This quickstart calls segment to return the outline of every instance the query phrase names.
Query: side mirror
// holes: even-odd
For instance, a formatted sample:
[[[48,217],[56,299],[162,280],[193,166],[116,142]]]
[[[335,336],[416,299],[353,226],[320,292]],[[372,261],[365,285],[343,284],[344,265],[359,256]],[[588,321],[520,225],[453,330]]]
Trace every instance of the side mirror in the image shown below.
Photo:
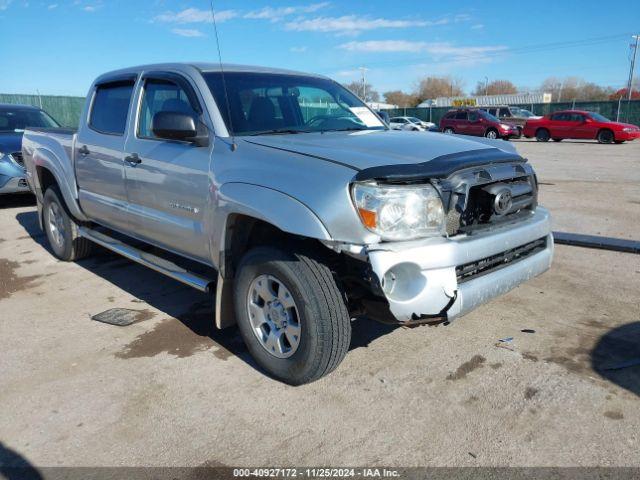
[[[202,128],[199,129],[194,118],[187,114],[177,112],[165,111],[156,113],[153,117],[151,126],[153,132],[156,137],[170,140],[184,141],[191,142],[199,146],[208,146],[208,136]]]

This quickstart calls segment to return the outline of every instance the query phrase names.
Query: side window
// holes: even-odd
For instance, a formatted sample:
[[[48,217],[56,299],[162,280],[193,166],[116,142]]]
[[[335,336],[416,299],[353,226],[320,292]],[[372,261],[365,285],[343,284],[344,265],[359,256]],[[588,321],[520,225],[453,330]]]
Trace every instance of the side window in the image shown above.
[[[90,127],[99,132],[116,135],[123,135],[125,131],[128,112],[134,86],[133,82],[118,82],[98,86],[94,95],[92,107],[89,122]]]
[[[559,113],[557,114],[553,114],[551,118],[551,120],[556,121],[565,121],[565,114],[563,113]]]
[[[469,121],[474,122],[478,121],[479,116],[477,111],[471,111],[473,112],[469,112]]]
[[[499,111],[499,116],[502,117],[511,117],[511,114],[508,108],[500,108]]]
[[[446,114],[444,118],[448,119],[452,119],[455,118],[456,112],[450,112]]]
[[[580,114],[573,113],[570,117],[570,121],[579,123],[583,123],[584,121],[584,116]]]
[[[154,115],[160,112],[173,112],[186,114],[198,119],[198,113],[191,104],[188,96],[182,88],[173,82],[164,80],[149,79],[145,83],[143,97],[141,104],[138,123],[138,136],[142,138],[156,138],[152,130],[152,122]]]
[[[460,111],[456,113],[455,118],[457,120],[467,120],[467,112],[465,111]]]

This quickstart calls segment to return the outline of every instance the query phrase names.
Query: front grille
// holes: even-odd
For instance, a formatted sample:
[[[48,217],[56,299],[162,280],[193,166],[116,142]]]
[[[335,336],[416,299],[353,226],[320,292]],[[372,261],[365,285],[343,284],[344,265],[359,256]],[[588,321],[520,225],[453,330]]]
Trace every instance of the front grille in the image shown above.
[[[24,169],[25,168],[24,163],[23,157],[21,152],[14,152],[10,154],[15,163],[16,163]]]
[[[460,192],[455,195],[453,206],[449,210],[447,216],[447,234],[454,235],[461,233],[471,233],[507,221],[516,220],[521,217],[525,217],[527,212],[534,210],[537,204],[537,188],[533,175],[524,175],[492,182],[482,182],[465,186],[464,193]],[[506,191],[510,197],[507,207],[499,210],[497,206],[499,198]]]
[[[490,273],[531,256],[547,248],[547,236],[516,248],[505,251],[498,254],[456,267],[456,274],[458,283],[463,283],[482,275]]]

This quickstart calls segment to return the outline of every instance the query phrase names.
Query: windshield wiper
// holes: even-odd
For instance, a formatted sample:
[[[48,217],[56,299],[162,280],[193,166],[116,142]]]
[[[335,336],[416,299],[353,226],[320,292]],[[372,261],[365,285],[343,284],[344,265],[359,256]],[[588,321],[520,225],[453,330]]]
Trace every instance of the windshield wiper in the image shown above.
[[[320,130],[321,133],[329,132],[346,131],[358,131],[369,130],[369,128],[364,127],[349,127],[345,128],[329,129]]]
[[[269,135],[274,134],[272,135],[285,134],[292,134],[311,133],[311,132],[306,130],[286,129],[271,129],[273,130],[268,130],[252,133],[248,135],[252,136],[265,135]]]

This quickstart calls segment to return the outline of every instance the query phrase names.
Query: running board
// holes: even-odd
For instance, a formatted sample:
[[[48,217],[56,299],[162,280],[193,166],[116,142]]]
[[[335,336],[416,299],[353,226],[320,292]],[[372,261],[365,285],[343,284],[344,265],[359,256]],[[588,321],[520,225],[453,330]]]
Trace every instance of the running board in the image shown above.
[[[138,263],[203,292],[209,292],[209,285],[215,282],[214,280],[198,275],[183,268],[172,262],[157,256],[138,249],[102,233],[85,227],[79,227],[79,235],[134,262]]]

